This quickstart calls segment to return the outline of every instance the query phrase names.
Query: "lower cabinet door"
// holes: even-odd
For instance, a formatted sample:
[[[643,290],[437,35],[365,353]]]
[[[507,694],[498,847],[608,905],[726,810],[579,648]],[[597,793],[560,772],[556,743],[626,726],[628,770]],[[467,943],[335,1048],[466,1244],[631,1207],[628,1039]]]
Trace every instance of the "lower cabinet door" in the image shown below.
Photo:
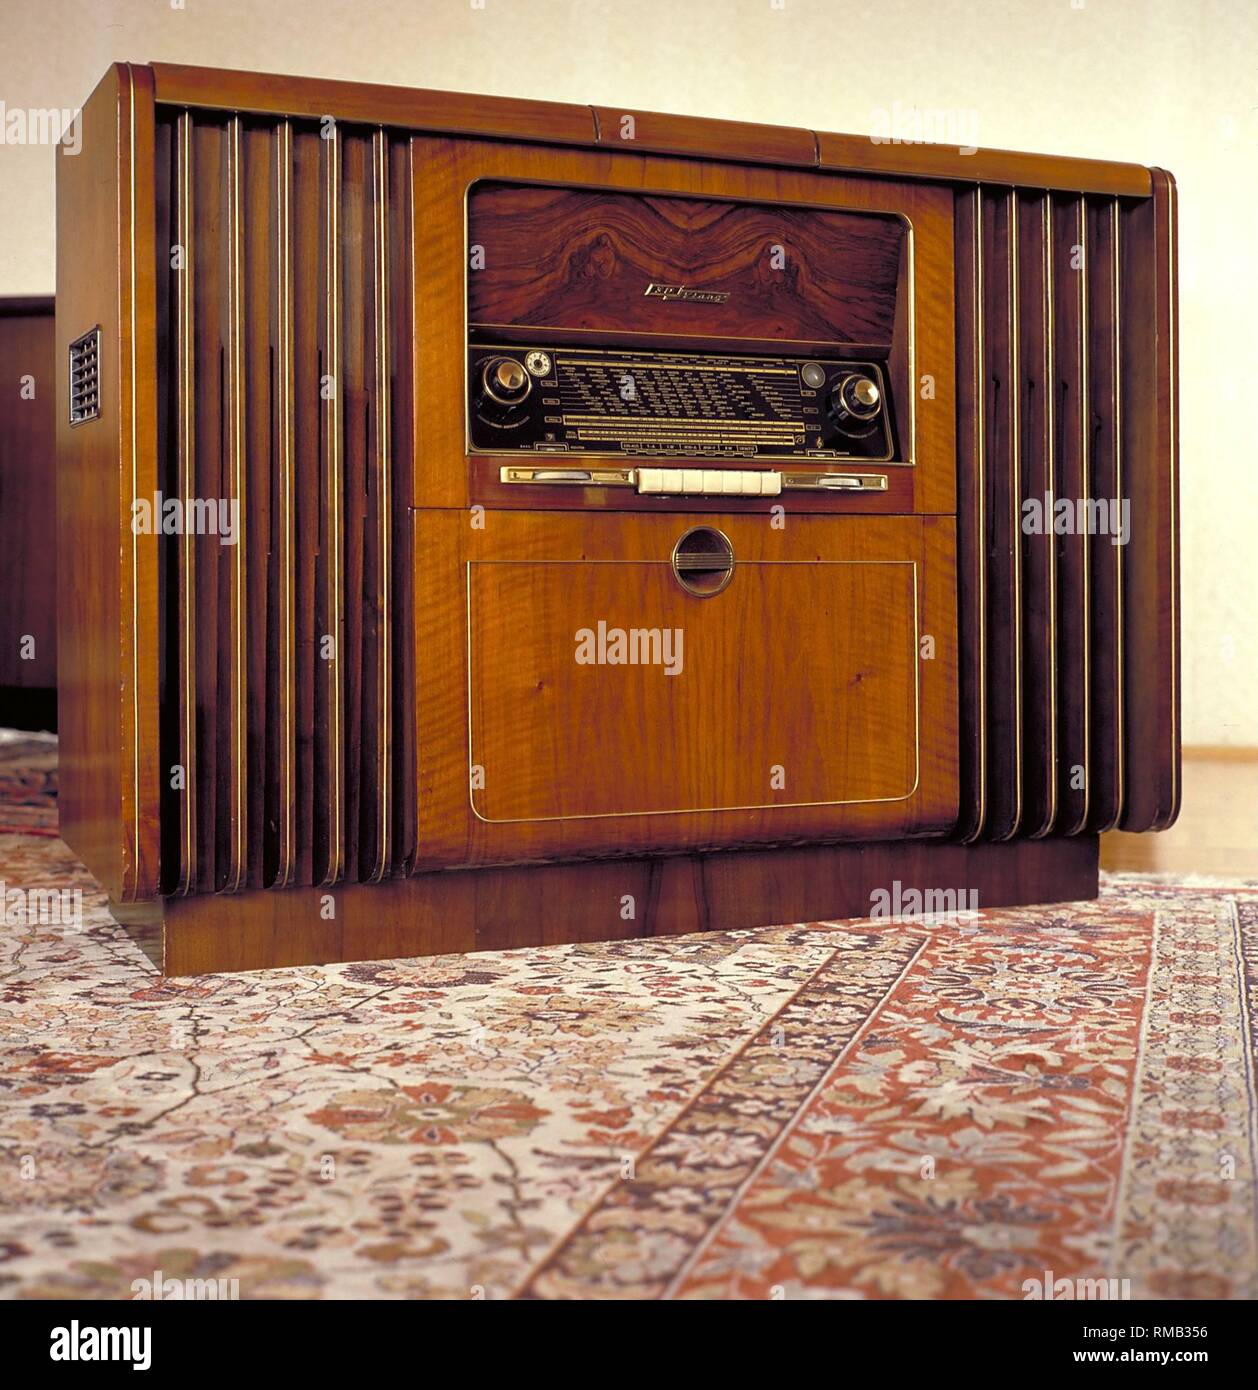
[[[420,868],[946,832],[957,813],[954,527],[950,517],[787,517],[779,530],[769,516],[487,513],[476,527],[465,512],[416,512]]]

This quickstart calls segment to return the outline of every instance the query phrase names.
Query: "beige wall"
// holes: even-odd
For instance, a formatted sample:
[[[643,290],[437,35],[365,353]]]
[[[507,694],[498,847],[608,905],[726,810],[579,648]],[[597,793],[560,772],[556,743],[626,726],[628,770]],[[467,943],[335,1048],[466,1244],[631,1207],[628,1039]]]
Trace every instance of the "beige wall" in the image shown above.
[[[1258,476],[1249,418],[1258,379],[1255,326],[1258,322],[1258,5],[1249,0],[852,0],[240,0],[58,0],[0,0],[0,96],[10,108],[78,106],[111,60],[172,61],[657,109],[864,133],[892,107],[973,112],[981,145],[1120,159],[1165,166],[1177,174],[1181,197],[1182,471],[1184,736],[1187,742],[1258,744],[1258,579]],[[49,148],[0,145],[0,294],[53,290],[53,173]]]

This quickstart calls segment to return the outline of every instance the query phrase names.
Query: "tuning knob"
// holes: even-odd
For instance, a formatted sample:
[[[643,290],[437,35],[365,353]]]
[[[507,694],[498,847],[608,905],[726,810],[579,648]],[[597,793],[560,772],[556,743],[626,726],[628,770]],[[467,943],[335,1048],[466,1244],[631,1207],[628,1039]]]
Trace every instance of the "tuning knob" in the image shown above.
[[[531,377],[522,364],[512,358],[498,357],[487,360],[482,371],[482,384],[485,396],[498,405],[508,407],[519,404],[530,392],[532,385]]]
[[[854,373],[845,377],[833,393],[834,408],[840,419],[848,417],[861,422],[872,420],[878,415],[881,405],[881,396],[877,384],[868,376]]]

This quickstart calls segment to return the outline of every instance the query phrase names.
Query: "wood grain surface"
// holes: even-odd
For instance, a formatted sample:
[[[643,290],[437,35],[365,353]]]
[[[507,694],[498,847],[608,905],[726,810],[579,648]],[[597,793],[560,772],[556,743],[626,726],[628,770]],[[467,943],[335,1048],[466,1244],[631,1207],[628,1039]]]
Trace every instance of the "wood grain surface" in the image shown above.
[[[437,867],[784,841],[947,831],[957,803],[953,522],[944,518],[797,518],[778,530],[765,518],[716,514],[684,520],[655,515],[493,514],[481,530],[461,511],[416,511],[416,668],[421,674],[416,712],[420,775],[420,867]],[[658,670],[576,665],[575,633],[601,619],[611,625],[686,628],[699,665],[674,678]],[[719,528],[730,540],[738,567],[728,588],[714,598],[689,597],[677,586],[668,563],[675,543],[696,521]],[[933,639],[916,665],[921,709],[913,748],[913,656],[919,637]],[[773,767],[785,768],[784,787],[772,786]]]
[[[964,845],[919,840],[807,847],[429,874],[373,885],[343,885],[334,891],[335,914],[329,918],[325,896],[313,889],[193,897],[114,912],[153,948],[153,955],[167,976],[613,940],[864,917],[879,890],[974,890],[981,908],[1089,899],[1097,895],[1097,837]]]
[[[478,271],[469,271],[469,244],[463,211],[466,191],[483,182],[578,186],[610,193],[627,190],[685,194],[703,201],[744,199],[772,208],[885,213],[912,225],[912,296],[902,290],[895,298],[904,322],[895,326],[890,367],[901,435],[912,452],[912,500],[904,506],[918,512],[950,514],[955,506],[955,455],[952,195],[947,188],[774,169],[650,157],[628,152],[610,154],[488,142],[416,139],[412,146],[417,265],[414,335],[417,346],[415,388],[425,407],[419,412],[413,500],[416,506],[466,506],[486,499],[470,495],[465,417],[465,296]],[[835,504],[854,514],[865,510],[864,495],[856,493]],[[555,489],[531,489],[535,508],[550,507]],[[637,507],[634,497],[621,494],[619,505]],[[797,506],[793,498],[783,498],[787,511]]]
[[[1151,187],[1150,170],[1136,164],[904,141],[876,140],[867,135],[830,133],[741,121],[677,115],[603,105],[587,106],[175,64],[159,63],[151,67],[159,100],[171,104],[319,118],[333,112],[339,119],[424,132],[488,136],[525,141],[593,145],[714,160],[826,169],[946,182],[987,183],[1147,197]]]
[[[484,267],[468,276],[468,323],[598,331],[620,340],[637,333],[801,344],[860,344],[890,350],[895,319],[896,292],[907,229],[901,218],[675,197],[656,197],[609,190],[484,182],[468,191],[468,243],[483,248]],[[645,295],[647,285],[661,283],[729,295],[725,302],[678,301]]]

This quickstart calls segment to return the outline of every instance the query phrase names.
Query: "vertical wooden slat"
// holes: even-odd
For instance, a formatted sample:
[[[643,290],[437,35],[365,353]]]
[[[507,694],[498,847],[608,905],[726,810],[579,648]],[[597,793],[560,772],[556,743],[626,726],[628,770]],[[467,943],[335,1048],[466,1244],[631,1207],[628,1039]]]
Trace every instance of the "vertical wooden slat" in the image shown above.
[[[1019,283],[1018,304],[1021,398],[1022,567],[1023,685],[1022,689],[1023,781],[1022,833],[1031,837],[1045,834],[1053,824],[1056,798],[1056,586],[1052,504],[1053,470],[1052,253],[1047,194],[1019,193],[1017,222]],[[1039,529],[1026,524],[1038,513]]]
[[[958,190],[955,201],[956,370],[958,473],[958,538],[960,795],[957,836],[972,841],[982,833],[986,820],[987,759],[986,564],[986,489],[984,429],[987,381],[984,331],[983,188]]]
[[[1120,218],[1118,201],[1110,199],[1088,199],[1087,306],[1090,495],[1096,502],[1107,502],[1112,527],[1117,525],[1116,509],[1123,492],[1121,473],[1121,378],[1122,322],[1120,307]],[[1091,697],[1088,830],[1098,832],[1115,828],[1121,813],[1124,793],[1123,710],[1125,667],[1123,656],[1123,548],[1112,535],[1093,538],[1089,551]]]
[[[159,366],[156,397],[157,485],[165,499],[179,497],[177,424],[178,360],[177,211],[178,187],[177,118],[159,111],[154,128],[154,252],[156,353]],[[167,537],[158,545],[159,721],[160,872],[158,890],[163,896],[178,892],[183,866],[182,819],[186,813],[182,803],[187,791],[175,771],[181,763],[181,718],[178,652],[180,637],[178,538]]]
[[[189,279],[192,361],[187,393],[191,414],[191,487],[184,500],[210,500],[223,496],[223,416],[222,273],[220,203],[225,140],[222,124],[191,117],[191,150],[189,160],[193,256]],[[202,533],[189,538],[194,554],[195,675],[196,695],[196,890],[213,893],[222,883],[218,870],[219,738],[219,600],[222,548],[216,535]]]
[[[340,347],[342,514],[343,637],[339,646],[342,669],[344,788],[343,876],[357,881],[364,798],[364,723],[368,659],[364,586],[370,416],[368,404],[368,349],[370,225],[367,203],[370,174],[367,140],[357,131],[346,131],[341,138],[341,192],[339,216],[341,277]]]
[[[1021,822],[1023,801],[1021,544],[1020,509],[1022,495],[1018,310],[1019,282],[1016,193],[991,191],[981,201],[984,283],[982,331],[985,351],[984,424],[985,477],[987,720],[987,810],[985,835],[998,841],[1015,835]]]
[[[333,884],[343,877],[345,858],[343,658],[344,631],[343,564],[342,341],[341,192],[342,137],[335,125],[324,132],[322,171],[323,205],[322,261],[324,305],[322,347],[322,507],[319,576],[319,602],[315,657],[318,680],[315,737],[316,776],[319,785],[315,830],[316,873],[321,884]]]
[[[244,393],[244,471],[247,514],[242,504],[245,526],[238,546],[245,548],[247,581],[242,609],[245,620],[246,677],[245,700],[247,747],[246,776],[247,833],[244,883],[258,889],[270,881],[268,862],[274,855],[273,789],[270,784],[269,745],[271,722],[268,676],[276,643],[272,610],[273,494],[273,372],[271,330],[272,262],[269,231],[274,221],[274,133],[271,125],[247,121],[241,132],[242,322],[242,381]]]
[[[371,361],[368,365],[369,404],[368,427],[369,446],[367,568],[364,597],[372,669],[365,677],[362,778],[364,787],[359,875],[365,882],[383,879],[390,863],[392,802],[390,743],[391,715],[391,627],[392,453],[390,387],[389,183],[388,140],[383,129],[373,133],[371,145]]]
[[[1123,489],[1130,502],[1131,534],[1124,553],[1124,613],[1125,703],[1123,717],[1125,792],[1120,828],[1131,831],[1165,828],[1178,814],[1180,793],[1178,480],[1176,274],[1176,201],[1174,181],[1161,170],[1153,170],[1153,197],[1126,205],[1123,220],[1121,254]]]
[[[300,814],[296,830],[296,883],[308,887],[321,879],[326,868],[326,776],[323,750],[317,747],[327,673],[319,650],[323,629],[320,551],[323,514],[323,420],[321,343],[327,316],[324,297],[323,228],[325,217],[322,189],[324,143],[316,130],[298,127],[293,130],[292,192],[294,433],[293,446],[295,504],[296,776]]]
[[[1087,322],[1087,235],[1083,198],[1050,195],[1052,248],[1054,483],[1054,498],[1069,504],[1071,525],[1053,534],[1056,568],[1057,795],[1054,834],[1075,834],[1086,825],[1091,771],[1089,751],[1090,726],[1089,517],[1083,506],[1089,497]]]
[[[180,253],[180,268],[174,272],[175,308],[175,430],[177,495],[185,503],[196,494],[196,397],[195,282],[197,249],[193,197],[193,123],[191,114],[183,111],[177,119],[175,129],[175,235]],[[175,685],[178,706],[179,760],[184,770],[184,789],[179,801],[179,869],[174,890],[182,895],[192,890],[198,879],[197,808],[197,600],[196,539],[191,527],[184,526],[175,543],[178,548],[178,624]]]
[[[223,873],[220,889],[233,892],[243,887],[247,866],[248,809],[247,796],[247,510],[243,298],[244,260],[242,133],[240,117],[230,117],[226,127],[223,247],[224,253],[224,493],[229,506],[238,505],[238,530],[234,544],[226,548],[226,594],[221,616],[220,681],[224,695],[219,724],[220,744],[221,801],[218,834]]]
[[[341,262],[341,369],[337,375],[341,396],[342,560],[342,635],[338,645],[342,674],[343,837],[342,876],[353,882],[359,875],[359,846],[363,800],[364,638],[363,609],[363,554],[367,523],[367,433],[370,428],[367,406],[367,286],[368,218],[366,207],[368,168],[367,146],[359,132],[344,132],[341,137],[341,201],[339,205],[339,258]]]
[[[422,326],[415,322],[414,267],[414,178],[410,138],[396,141],[390,151],[390,200],[391,324],[390,343],[393,540],[391,553],[393,573],[393,684],[391,740],[394,790],[393,863],[396,872],[410,872],[417,850],[416,702],[415,698],[412,533],[409,500],[412,496],[412,454],[414,445],[415,345]]]
[[[296,412],[294,393],[293,136],[291,122],[280,121],[274,133],[274,183],[270,249],[273,280],[270,331],[273,364],[274,540],[268,608],[272,638],[268,645],[268,822],[274,826],[273,856],[269,856],[264,879],[270,887],[283,887],[294,881],[297,872],[295,822],[298,800],[297,757],[297,702],[295,430]]]

